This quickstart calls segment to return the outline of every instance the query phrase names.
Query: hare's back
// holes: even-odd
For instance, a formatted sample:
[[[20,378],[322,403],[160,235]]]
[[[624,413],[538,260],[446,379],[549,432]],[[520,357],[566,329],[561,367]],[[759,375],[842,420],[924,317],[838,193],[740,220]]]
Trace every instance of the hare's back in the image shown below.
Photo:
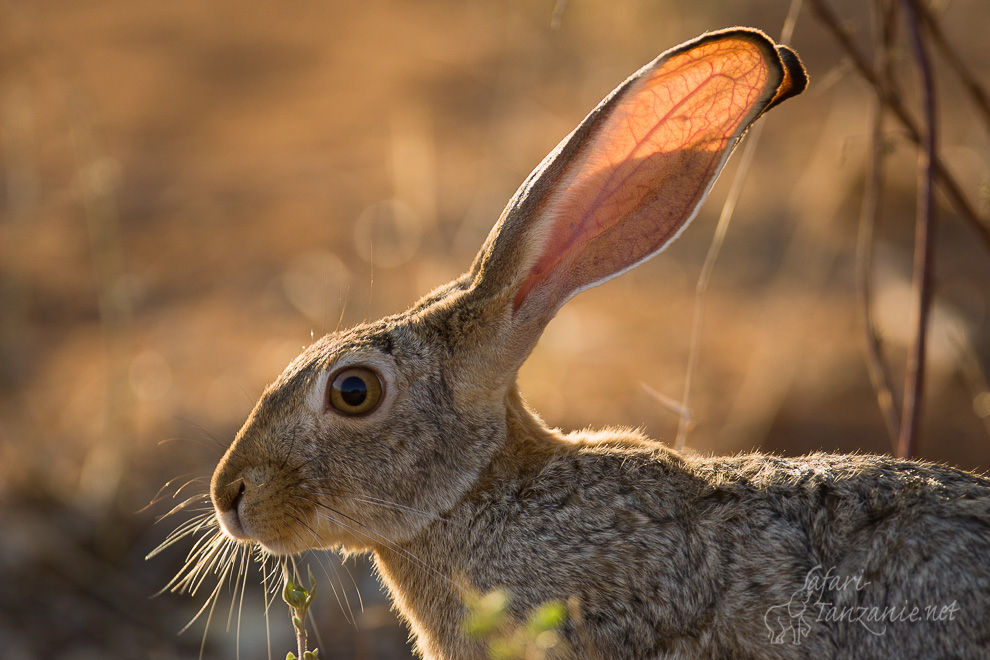
[[[657,584],[685,586],[699,605],[694,623],[719,622],[741,632],[732,653],[753,644],[753,651],[767,640],[767,614],[787,610],[791,633],[800,632],[802,650],[856,649],[850,657],[869,657],[901,651],[957,649],[963,657],[978,657],[990,634],[990,535],[990,479],[942,465],[876,456],[819,454],[790,459],[756,454],[727,458],[683,458],[665,450],[654,451],[652,470],[625,457],[619,464],[624,472],[642,475],[652,471],[652,482],[624,490],[633,495],[624,500],[652,521],[639,537],[654,542],[650,567],[640,574],[653,576]]]
[[[761,520],[789,526],[799,538],[805,538],[807,548],[824,561],[836,562],[871,548],[879,552],[941,542],[927,554],[952,553],[959,544],[985,549],[982,558],[990,557],[990,479],[943,465],[868,455],[815,454],[799,458],[783,458],[756,454],[746,456],[688,461],[693,473],[702,484],[699,501],[724,501],[739,519],[759,527]]]
[[[775,533],[754,535],[750,549],[759,562],[781,561],[790,568],[793,588],[787,601],[773,605],[791,610],[790,623],[806,624],[808,638],[819,635],[830,645],[857,651],[850,657],[874,657],[902,653],[915,655],[926,650],[936,657],[950,647],[958,657],[982,657],[990,629],[985,613],[990,609],[990,479],[941,465],[873,456],[815,455],[800,459],[784,459],[761,456],[744,457],[708,464],[708,475],[726,470],[736,475],[735,487],[751,491],[757,511],[761,500],[766,510],[782,518],[770,527]],[[775,537],[785,541],[781,544],[766,543]],[[792,561],[804,556],[804,566]],[[784,546],[794,543],[789,554]]]

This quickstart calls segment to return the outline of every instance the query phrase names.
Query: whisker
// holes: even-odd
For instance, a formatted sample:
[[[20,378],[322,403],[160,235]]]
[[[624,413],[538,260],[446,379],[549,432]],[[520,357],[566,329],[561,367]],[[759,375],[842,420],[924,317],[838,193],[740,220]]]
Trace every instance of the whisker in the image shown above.
[[[237,624],[235,636],[236,654],[237,660],[240,660],[240,651],[241,625],[243,618],[243,610],[245,594],[246,595],[248,570],[250,565],[250,558],[248,546],[242,546],[239,558],[240,566],[239,573],[241,588],[237,617]],[[234,597],[236,598],[236,587],[235,585]]]
[[[334,585],[334,580],[331,576],[325,565],[324,572],[336,600],[348,623],[352,625],[356,625],[356,620],[348,597],[339,576],[334,567],[334,576],[336,580],[341,586],[340,593]],[[292,515],[293,518],[301,525],[307,528],[314,537],[322,542],[326,541],[313,527],[299,518],[298,516]],[[293,533],[302,541],[306,541],[298,531],[293,529]],[[360,601],[360,593],[355,582],[354,586]],[[363,602],[361,602],[361,608],[363,612]],[[343,603],[341,600],[341,594],[343,597]],[[293,561],[293,567],[295,570],[295,565]],[[354,578],[351,576],[352,583]]]
[[[204,512],[197,515],[179,526],[168,535],[164,541],[147,555],[146,559],[152,558],[185,537],[190,536],[204,529],[211,527],[216,527],[216,521],[211,512]]]
[[[209,536],[204,536],[196,540],[183,565],[172,579],[159,593],[166,591],[182,593],[187,591],[187,587],[196,577],[201,570],[209,571],[213,564],[211,557],[215,554],[215,546],[223,540],[222,533],[218,530]]]
[[[182,502],[174,507],[168,512],[158,518],[156,522],[161,521],[177,513],[186,509],[196,502],[199,498],[199,496],[194,496]],[[213,509],[205,505],[197,509],[192,509],[189,511],[196,511],[195,517],[201,517],[203,516],[212,517]]]
[[[355,491],[348,491],[340,489],[333,489],[329,490],[310,490],[308,494],[328,496],[345,496],[354,501],[362,503],[381,506],[383,508],[414,514],[432,520],[437,520],[442,519],[441,515],[378,497]]]
[[[329,564],[329,559],[327,564],[323,566],[324,572],[330,580],[327,565],[332,569],[335,578],[340,585],[340,595],[338,595],[337,590],[332,581],[329,582],[339,605],[340,603],[340,597],[343,597],[347,612],[347,622],[356,627],[357,623],[356,618],[345,588],[335,565]],[[358,600],[359,611],[364,611],[363,599],[359,588],[350,571],[341,562],[341,565],[351,582]]]
[[[212,610],[219,592],[223,585],[223,578],[227,575],[225,570],[216,586],[207,598],[205,603],[189,622],[179,631],[180,635],[186,631],[203,613],[209,606],[210,612],[210,617],[208,617],[206,624],[208,630],[210,619],[212,616]],[[204,645],[205,643],[205,631],[204,633]]]
[[[228,441],[222,441],[210,430],[187,419],[180,417],[178,418],[192,429],[203,434],[205,438],[196,438],[181,436],[169,438],[162,441],[159,444],[163,445],[167,443],[181,441],[194,443],[198,445],[209,449],[217,454],[218,458],[225,452],[229,443]]]
[[[233,587],[230,606],[225,630],[229,633],[233,622],[233,617],[237,600],[237,595],[243,576],[246,576],[246,568],[245,564],[242,560],[243,552],[243,546],[239,546],[235,550],[230,559],[230,563],[236,568],[236,573],[234,573],[231,583]],[[235,646],[239,648],[239,634],[235,642]]]
[[[356,627],[356,619],[352,610],[344,588],[343,582],[340,578],[335,567],[332,566],[329,553],[318,553],[316,558],[325,575],[337,602],[339,607],[343,608],[340,603],[340,597],[328,570],[328,566],[333,569],[334,576],[341,586],[341,592],[343,595],[347,610],[345,613],[345,620],[351,625]],[[319,628],[315,624],[315,616],[313,629],[317,640],[317,648],[326,648]],[[355,590],[363,612],[360,593],[355,583]],[[353,583],[353,577],[351,579]]]
[[[231,556],[236,552],[240,544],[229,539],[221,532],[217,531],[210,539],[208,543],[201,545],[197,551],[198,561],[181,581],[171,590],[181,593],[187,592],[193,597],[209,574],[217,574],[223,579],[226,575],[227,569]],[[204,539],[200,539],[197,544],[201,543]]]
[[[268,566],[268,557],[263,555],[260,559],[262,574],[262,581],[264,592],[264,612],[266,633],[268,660],[272,660],[272,655],[269,612],[271,605],[274,601],[275,597],[274,593],[270,593],[271,589],[269,585],[272,575],[269,571]]]
[[[314,501],[298,495],[293,496],[305,500],[317,507],[317,514],[335,525],[342,527],[359,537],[374,543],[379,543],[439,578],[452,588],[456,588],[452,580],[424,562],[407,550],[380,534],[369,529],[362,523],[323,503]],[[363,528],[368,529],[367,533],[363,532],[358,529],[332,517],[330,513],[340,516]]]
[[[208,486],[209,486],[211,478],[210,476],[202,475],[190,478],[177,488],[171,497],[175,498],[179,496],[183,490],[194,484],[202,483],[206,485],[207,491],[202,494],[205,500],[209,500]],[[174,480],[173,480],[168,483],[171,484]]]
[[[147,557],[153,557],[187,539],[193,540],[181,567],[162,590],[196,597],[212,578],[216,579],[201,605],[179,633],[185,633],[195,624],[202,622],[203,630],[200,646],[200,658],[204,655],[211,624],[218,618],[217,610],[222,590],[232,588],[225,629],[235,633],[235,654],[239,660],[247,590],[253,563],[257,562],[261,572],[268,657],[272,658],[271,609],[281,591],[275,575],[283,566],[298,578],[299,564],[296,556],[281,556],[269,553],[258,544],[247,544],[233,540],[222,531],[207,492],[188,496],[159,518],[164,519],[181,511],[190,514],[189,518],[179,523]],[[427,521],[442,520],[442,516],[368,493],[327,488],[307,496],[291,495],[315,507],[318,518],[346,530],[357,538],[388,549],[440,579],[443,584],[453,586],[452,580],[391,539],[356,519],[318,500],[319,496],[347,498],[355,503],[422,518]],[[324,554],[318,560],[336,601],[349,624],[357,626],[357,612],[365,609],[360,589],[353,574],[342,561],[339,566]],[[314,519],[304,520],[303,516],[289,513],[292,533],[309,546],[314,539],[329,546]],[[155,503],[167,498],[161,494],[175,487],[173,499],[203,480],[181,477],[170,481],[160,490]],[[313,623],[315,638],[322,645],[321,634]],[[348,580],[352,584],[354,601],[350,589],[345,586]],[[305,466],[299,465],[291,469],[301,472]],[[341,573],[341,568],[347,573],[347,581]]]
[[[174,478],[162,485],[150,502],[138,512],[143,512],[156,505],[163,500],[176,498],[186,488],[192,484],[207,480],[202,476],[190,478],[180,486],[170,495],[163,494],[166,490],[172,487],[174,483],[180,479],[187,477],[189,475],[184,475]]]
[[[204,605],[192,620],[178,633],[181,634],[191,626],[205,610],[208,604],[209,608],[200,645],[200,658],[202,658],[204,652],[210,624],[212,620],[215,607],[219,597],[219,593],[224,584],[227,574],[226,568],[218,581],[217,585]]]
[[[219,553],[225,543],[225,538],[219,530],[215,530],[212,534],[203,536],[196,540],[187,557],[186,563],[174,579],[175,587],[174,591],[182,593],[194,582],[201,571],[209,572],[217,561],[220,561]]]
[[[240,658],[242,632],[252,563],[257,561],[262,571],[262,584],[265,606],[264,616],[269,660],[272,656],[269,609],[273,600],[269,590],[271,576],[269,555],[255,544],[248,544],[230,539],[221,529],[207,492],[187,497],[157,519],[161,520],[182,511],[192,515],[177,525],[146,558],[154,557],[182,541],[189,539],[193,541],[182,565],[167,584],[157,593],[172,592],[196,597],[211,577],[216,579],[200,607],[179,632],[183,634],[198,622],[204,621],[199,657],[203,659],[211,625],[215,619],[222,589],[232,587],[226,625],[226,631],[235,630],[236,658]],[[154,503],[164,500],[163,493],[174,487],[173,499],[179,496],[187,489],[205,479],[179,477],[170,481],[159,491]]]

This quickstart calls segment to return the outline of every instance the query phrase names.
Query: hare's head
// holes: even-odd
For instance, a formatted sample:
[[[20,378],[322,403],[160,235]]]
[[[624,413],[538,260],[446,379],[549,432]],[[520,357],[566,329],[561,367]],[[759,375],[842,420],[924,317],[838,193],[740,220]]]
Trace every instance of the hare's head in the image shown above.
[[[665,53],[618,86],[529,176],[506,208],[469,271],[400,315],[324,337],[305,350],[268,389],[214,472],[211,493],[217,516],[228,536],[259,544],[273,554],[289,554],[315,547],[365,548],[402,541],[462,499],[510,436],[507,402],[514,394],[516,372],[557,310],[573,295],[629,269],[663,249],[692,219],[734,146],[751,123],[769,108],[804,89],[807,81],[797,56],[754,30],[736,29],[707,35]]]

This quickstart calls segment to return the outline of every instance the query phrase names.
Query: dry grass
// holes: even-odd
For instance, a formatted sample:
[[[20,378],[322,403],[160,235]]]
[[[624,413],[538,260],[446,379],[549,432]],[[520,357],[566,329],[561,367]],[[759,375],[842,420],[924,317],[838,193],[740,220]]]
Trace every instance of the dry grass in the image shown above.
[[[141,510],[168,478],[207,475],[264,386],[314,334],[401,309],[465,268],[510,194],[534,165],[612,86],[660,51],[708,29],[746,23],[779,35],[787,2],[570,1],[554,31],[552,1],[287,3],[1,0],[0,10],[0,123],[4,190],[0,210],[0,647],[9,658],[197,657],[199,629],[174,637],[200,602],[171,595],[149,600],[181,562],[182,549],[149,563],[142,559],[170,530],[151,523],[167,506]],[[792,41],[812,73],[812,89],[771,113],[711,287],[692,402],[691,448],[706,452],[891,451],[867,371],[855,276],[857,224],[869,144],[869,92],[821,23],[804,13]],[[654,437],[673,440],[678,420],[641,387],[680,397],[690,338],[695,285],[728,182],[723,180],[693,226],[669,252],[618,280],[576,298],[554,321],[522,374],[523,392],[553,425],[642,425]],[[942,197],[938,199],[937,285],[918,455],[981,471],[989,466],[990,251]],[[901,130],[887,124],[888,180],[876,233],[874,310],[898,388],[908,343],[916,152]],[[936,49],[941,153],[965,192],[986,218],[990,185],[990,135]],[[322,628],[321,657],[408,658],[404,638],[362,565],[351,569],[367,598],[356,628],[343,622],[331,594],[313,608]],[[935,8],[942,28],[979,84],[990,87],[990,52],[984,47],[990,7],[984,0],[961,0]],[[833,4],[858,43],[868,43],[868,3],[847,0]],[[242,656],[254,658],[265,635],[259,591],[241,635]],[[216,613],[206,655],[233,656],[225,611]],[[291,647],[291,633],[278,604],[273,612],[276,657]],[[893,63],[906,91],[913,85],[908,52],[895,49]],[[355,587],[343,573],[339,584],[356,610]]]

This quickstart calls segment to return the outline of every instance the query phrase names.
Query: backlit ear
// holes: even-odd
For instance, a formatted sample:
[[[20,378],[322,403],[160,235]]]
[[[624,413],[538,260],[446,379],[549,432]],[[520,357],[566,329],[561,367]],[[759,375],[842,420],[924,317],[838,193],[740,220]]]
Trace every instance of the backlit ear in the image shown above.
[[[566,300],[578,292],[613,277],[658,253],[676,237],[695,215],[736,143],[751,123],[766,110],[807,87],[807,77],[795,52],[776,45],[765,34],[749,29],[734,29],[708,34],[666,52],[622,83],[551,153],[521,187],[493,231],[474,266],[478,289],[511,288],[513,314],[523,321],[545,324]]]

